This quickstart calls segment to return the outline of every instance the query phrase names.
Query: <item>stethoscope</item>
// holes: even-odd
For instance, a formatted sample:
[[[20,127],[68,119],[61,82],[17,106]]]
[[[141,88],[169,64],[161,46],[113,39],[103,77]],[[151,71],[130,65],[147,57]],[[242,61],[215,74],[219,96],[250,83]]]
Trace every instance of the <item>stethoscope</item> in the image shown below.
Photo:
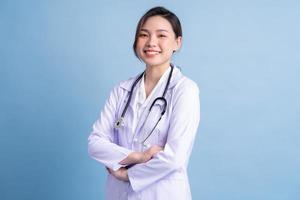
[[[163,103],[162,108],[162,110],[159,118],[155,125],[151,130],[149,134],[140,142],[143,144],[149,138],[155,129],[162,117],[165,113],[167,106],[167,101],[165,97],[165,95],[168,89],[172,75],[174,66],[173,66],[172,62],[170,65],[171,69],[167,81],[163,94],[161,97],[157,97],[152,103],[149,109],[148,115],[145,121],[147,121],[149,114],[151,111],[154,105],[159,101],[160,101]],[[134,82],[131,88],[129,96],[126,104],[123,110],[121,115],[115,123],[115,128],[118,129],[122,126],[124,125],[124,117],[126,113],[130,103],[134,89],[137,84],[141,79],[143,76],[145,72],[145,70]],[[144,121],[144,123],[143,126],[145,123]]]

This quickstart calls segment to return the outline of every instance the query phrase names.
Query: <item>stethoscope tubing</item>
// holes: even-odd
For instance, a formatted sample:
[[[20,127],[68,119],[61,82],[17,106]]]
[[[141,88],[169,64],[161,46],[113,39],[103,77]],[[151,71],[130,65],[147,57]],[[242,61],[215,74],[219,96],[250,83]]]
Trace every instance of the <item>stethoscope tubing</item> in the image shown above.
[[[167,100],[165,99],[165,95],[168,89],[171,79],[174,67],[172,63],[169,65],[171,66],[171,70],[168,77],[167,83],[164,90],[163,94],[161,97],[157,97],[152,103],[149,109],[149,113],[150,113],[152,108],[155,104],[156,102],[160,100],[164,102],[163,111],[162,109],[161,115],[158,121],[154,127],[151,132],[146,138],[144,141],[150,136],[160,120],[165,113],[167,105]],[[126,113],[130,103],[133,93],[134,89],[137,84],[141,79],[143,76],[145,72],[145,71],[139,75],[132,85],[131,88],[128,99],[124,108],[122,112],[121,117],[117,120],[115,124],[115,128],[117,128],[121,127]]]

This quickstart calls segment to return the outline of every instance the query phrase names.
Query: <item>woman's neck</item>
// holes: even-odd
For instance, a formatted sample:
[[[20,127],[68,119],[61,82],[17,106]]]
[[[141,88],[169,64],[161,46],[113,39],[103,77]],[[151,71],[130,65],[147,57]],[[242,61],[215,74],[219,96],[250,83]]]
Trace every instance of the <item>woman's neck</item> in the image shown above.
[[[164,73],[168,68],[170,65],[170,63],[169,62],[165,64],[160,66],[148,66],[146,67],[145,78],[144,83],[145,81],[145,85],[149,84],[152,85],[156,85],[156,84]]]
[[[168,68],[170,65],[170,63],[168,61],[166,64],[159,66],[147,66],[146,69],[144,82],[146,93],[146,97],[148,97],[151,92],[160,79],[161,77]]]

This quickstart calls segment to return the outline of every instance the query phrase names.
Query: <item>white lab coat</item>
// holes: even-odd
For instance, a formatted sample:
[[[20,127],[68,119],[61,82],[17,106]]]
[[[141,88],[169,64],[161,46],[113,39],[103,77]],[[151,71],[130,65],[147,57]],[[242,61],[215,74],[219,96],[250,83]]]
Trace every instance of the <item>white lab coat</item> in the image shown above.
[[[106,189],[106,199],[111,200],[123,200],[127,199],[132,200],[166,200],[170,199],[175,200],[188,200],[192,198],[187,174],[187,166],[197,130],[200,118],[199,90],[197,84],[183,75],[177,67],[175,66],[168,90],[165,97],[168,102],[166,112],[151,136],[146,140],[145,144],[149,146],[156,144],[164,146],[164,150],[155,155],[148,163],[137,164],[128,169],[129,182],[118,181],[114,176],[108,174]],[[149,132],[158,119],[160,110],[160,101],[152,108],[154,109],[148,117],[147,123],[143,126],[145,120],[150,106],[155,98],[160,97],[163,93],[166,83],[166,79],[154,92],[150,97],[150,102],[140,116],[137,126],[134,134],[131,126],[135,111],[134,98],[137,93],[137,89],[134,90],[132,99],[125,115],[124,126],[118,129],[114,129],[115,122],[121,115],[127,101],[132,85],[137,76],[126,81],[122,82],[112,90],[100,115],[99,119],[94,123],[92,132],[88,139],[88,150],[91,157],[111,169],[116,170],[123,166],[118,163],[124,159],[133,151],[144,151],[147,147],[141,145],[140,142]]]

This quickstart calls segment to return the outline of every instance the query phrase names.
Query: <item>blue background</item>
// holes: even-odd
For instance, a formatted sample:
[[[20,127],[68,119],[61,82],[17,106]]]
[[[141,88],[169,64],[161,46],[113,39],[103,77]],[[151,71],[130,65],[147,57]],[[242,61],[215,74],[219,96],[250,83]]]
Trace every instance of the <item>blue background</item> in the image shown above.
[[[114,1],[80,0],[26,1],[0,0],[0,200],[36,200],[41,199],[78,200],[86,199],[91,200],[102,199],[106,172],[102,166],[87,156],[87,138],[109,92],[115,84],[142,71],[145,66],[133,56],[132,46],[136,24],[144,12],[153,6],[162,5],[175,12],[182,21],[184,41],[182,49],[174,56],[174,63],[181,66],[183,73],[198,83],[201,91],[201,121],[189,167],[190,182],[194,199],[215,200],[296,200],[300,199],[300,116],[300,91],[299,87],[300,61],[300,2],[295,0],[209,1]]]

